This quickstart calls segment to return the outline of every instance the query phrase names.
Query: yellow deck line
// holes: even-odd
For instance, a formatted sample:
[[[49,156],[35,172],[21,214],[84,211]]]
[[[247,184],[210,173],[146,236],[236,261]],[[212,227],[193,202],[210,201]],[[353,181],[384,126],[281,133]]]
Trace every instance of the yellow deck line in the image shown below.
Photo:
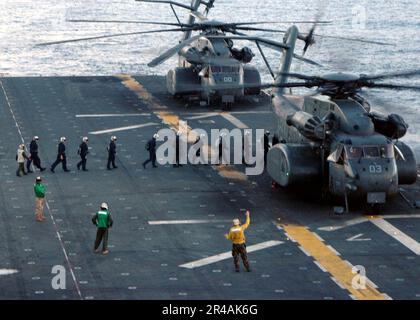
[[[303,226],[295,225],[280,225],[289,236],[289,237],[295,241],[326,270],[347,290],[358,300],[385,300],[389,298],[377,290],[367,280],[366,289],[355,289],[352,285],[352,279],[356,276],[352,272],[352,267],[343,260],[332,249],[328,247],[312,232]]]
[[[145,101],[153,111],[155,115],[171,128],[176,131],[184,129],[178,124],[183,120],[173,113],[167,110],[167,107],[159,103],[139,82],[129,75],[116,75],[122,82],[122,84],[136,94],[139,99]],[[220,175],[226,178],[244,181],[248,179],[245,174],[236,170],[232,166],[213,166],[214,169],[217,170]],[[189,125],[186,129],[189,143],[193,143],[196,141],[197,135]],[[204,147],[204,152],[208,152],[213,148],[209,145]]]

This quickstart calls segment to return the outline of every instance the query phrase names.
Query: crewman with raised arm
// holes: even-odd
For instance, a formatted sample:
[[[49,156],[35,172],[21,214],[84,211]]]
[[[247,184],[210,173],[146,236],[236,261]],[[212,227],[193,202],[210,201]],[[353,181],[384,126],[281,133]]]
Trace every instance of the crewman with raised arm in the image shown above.
[[[233,220],[233,226],[230,230],[228,234],[224,234],[227,239],[232,241],[232,254],[234,261],[235,271],[239,273],[239,256],[241,256],[246,271],[251,272],[247,256],[246,243],[246,238],[244,232],[250,225],[250,213],[247,209],[246,214],[246,220],[245,224],[241,225],[240,220],[237,218]]]

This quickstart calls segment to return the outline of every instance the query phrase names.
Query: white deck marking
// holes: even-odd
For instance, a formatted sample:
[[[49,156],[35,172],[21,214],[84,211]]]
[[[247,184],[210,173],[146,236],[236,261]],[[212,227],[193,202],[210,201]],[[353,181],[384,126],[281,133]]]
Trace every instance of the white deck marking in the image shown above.
[[[237,118],[232,115],[232,114],[225,112],[224,112],[220,114],[221,116],[230,122],[235,126],[240,129],[245,129],[249,128],[249,127]]]
[[[188,269],[192,269],[214,263],[231,258],[232,258],[232,254],[231,251],[229,251],[202,259],[190,262],[185,264],[179,265],[179,267],[187,268]],[[247,246],[247,252],[249,253],[264,249],[282,244],[285,242],[280,241],[273,240],[260,243],[255,245]]]
[[[133,113],[131,114],[79,114],[74,116],[77,118],[86,118],[103,117],[127,117],[146,116],[150,116],[153,114],[149,113]]]
[[[322,227],[318,228],[318,230],[325,231],[334,231],[342,229],[346,227],[355,225],[368,221],[368,218],[362,217],[361,218],[357,218],[346,221],[341,224],[329,226]]]
[[[398,241],[417,255],[420,255],[420,244],[409,236],[385,220],[381,218],[377,218],[379,219],[371,219],[370,221],[386,233]]]
[[[272,111],[265,111],[261,110],[263,111],[232,111],[229,113],[234,114],[272,114]]]
[[[7,275],[9,275],[13,274],[18,273],[18,270],[14,269],[0,269],[0,276]]]
[[[359,217],[361,218],[357,218],[346,221],[341,224],[333,225],[329,226],[319,227],[318,230],[325,231],[334,231],[342,229],[346,227],[356,225],[371,220],[371,218],[367,217]],[[397,214],[393,215],[387,215],[381,216],[385,219],[395,219],[416,218],[420,218],[420,214]]]
[[[215,112],[195,112],[181,113],[179,114],[183,116],[187,115],[191,116],[192,115],[208,117],[212,116],[219,115],[224,112],[220,111],[217,111]],[[272,111],[264,110],[259,111],[257,110],[253,111],[252,110],[248,111],[231,111],[228,113],[233,114],[272,114]],[[188,117],[187,117],[187,119],[192,119]]]
[[[151,225],[166,225],[187,224],[195,224],[212,223],[229,222],[232,220],[201,220],[198,219],[194,220],[164,220],[148,221],[148,224]]]
[[[135,129],[152,126],[158,125],[158,123],[152,123],[152,122],[150,123],[135,125],[128,126],[115,128],[97,131],[89,132],[89,134],[97,135],[102,134],[122,131]]]
[[[420,214],[402,214],[398,215],[399,214],[395,215],[386,215],[382,217],[385,219],[390,219],[407,218],[420,218]]]
[[[372,239],[370,238],[360,238],[365,234],[361,233],[359,234],[358,234],[347,239],[345,240],[348,241],[369,241]]]
[[[212,117],[218,115],[218,113],[211,112],[213,113],[206,113],[194,116],[188,117],[186,117],[186,119],[191,120],[203,119],[205,118]]]
[[[320,270],[324,271],[322,272],[327,272],[327,271],[318,261],[314,260],[314,262],[313,260],[314,264],[318,266]]]

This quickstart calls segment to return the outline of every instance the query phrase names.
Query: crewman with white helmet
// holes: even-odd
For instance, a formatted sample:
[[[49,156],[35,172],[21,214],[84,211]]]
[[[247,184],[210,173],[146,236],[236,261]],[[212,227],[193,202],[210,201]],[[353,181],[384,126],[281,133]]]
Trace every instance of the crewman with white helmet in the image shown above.
[[[233,226],[230,230],[228,234],[224,234],[227,239],[232,241],[232,254],[234,261],[235,271],[239,273],[239,254],[241,257],[246,270],[250,273],[250,268],[247,256],[246,243],[246,238],[243,232],[249,227],[250,223],[250,213],[247,209],[246,214],[246,220],[245,224],[241,225],[239,219],[237,218],[233,220]]]
[[[107,169],[110,170],[111,170],[111,164],[114,169],[118,168],[115,163],[116,147],[117,136],[111,136],[109,146],[107,147],[108,153]]]
[[[50,169],[51,172],[54,173],[54,170],[57,165],[61,162],[62,163],[62,167],[65,172],[69,172],[70,170],[69,171],[67,167],[66,154],[66,146],[65,148],[66,137],[61,137],[58,145],[58,149],[56,161],[53,163]]]
[[[81,161],[77,164],[77,168],[79,171],[81,166],[83,171],[88,171],[86,168],[87,158],[88,152],[89,154],[87,142],[88,142],[88,137],[83,137],[82,139],[82,143],[79,145],[78,154],[81,158]]]
[[[34,136],[30,144],[29,149],[30,156],[26,164],[27,170],[28,172],[32,172],[30,168],[30,167],[33,162],[34,167],[38,168],[42,173],[46,168],[41,167],[41,161],[38,155],[38,146],[37,141],[38,143],[39,138],[38,136]]]
[[[147,163],[152,162],[153,167],[155,168],[157,167],[156,162],[156,139],[160,136],[156,133],[155,133],[152,138],[147,143],[145,147],[146,149],[149,153],[149,158],[145,161],[142,163],[144,169],[146,169],[146,164],[149,164]]]
[[[92,218],[92,221],[95,226],[97,226],[97,230],[96,239],[94,245],[94,252],[99,254],[99,247],[102,241],[102,254],[106,255],[109,253],[108,246],[108,231],[113,225],[113,220],[109,210],[108,204],[104,202],[101,204],[100,209]]]
[[[21,171],[24,175],[28,175],[26,174],[24,166],[25,162],[28,158],[25,151],[25,146],[24,144],[20,144],[18,147],[18,148],[16,156],[16,160],[18,164],[18,168],[16,172],[17,177],[21,177]]]
[[[41,222],[45,221],[44,210],[45,202],[46,188],[42,183],[42,178],[38,176],[36,179],[34,186],[35,199],[36,199],[35,211],[36,221]]]

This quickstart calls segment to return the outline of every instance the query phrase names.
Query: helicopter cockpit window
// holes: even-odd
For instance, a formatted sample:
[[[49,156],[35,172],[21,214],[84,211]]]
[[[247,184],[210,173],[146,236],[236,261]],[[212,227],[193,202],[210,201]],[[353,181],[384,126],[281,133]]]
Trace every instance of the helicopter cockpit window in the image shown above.
[[[380,156],[380,152],[378,147],[374,146],[365,146],[364,149],[364,154],[366,158],[378,158]]]
[[[219,67],[217,68],[221,68],[221,72],[226,73],[238,73],[239,71],[239,67],[235,66],[222,66],[224,67]]]
[[[360,147],[350,146],[346,146],[346,151],[349,159],[353,159],[355,158],[357,159],[362,157],[363,153],[363,149]]]

